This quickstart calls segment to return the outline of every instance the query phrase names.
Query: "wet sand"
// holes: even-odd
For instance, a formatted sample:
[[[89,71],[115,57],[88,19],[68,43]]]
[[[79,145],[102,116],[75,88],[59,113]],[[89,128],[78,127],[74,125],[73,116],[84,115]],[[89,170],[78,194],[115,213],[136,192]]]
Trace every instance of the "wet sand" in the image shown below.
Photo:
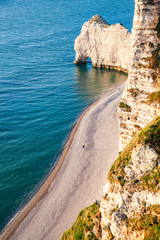
[[[94,199],[100,200],[103,195],[103,187],[108,171],[116,158],[118,153],[119,131],[117,113],[117,108],[124,86],[124,82],[106,93],[83,113],[71,133],[70,137],[54,171],[50,175],[40,189],[31,200],[19,213],[2,234],[0,239],[25,240],[58,240],[61,236],[63,232],[71,227],[81,209],[93,203]]]

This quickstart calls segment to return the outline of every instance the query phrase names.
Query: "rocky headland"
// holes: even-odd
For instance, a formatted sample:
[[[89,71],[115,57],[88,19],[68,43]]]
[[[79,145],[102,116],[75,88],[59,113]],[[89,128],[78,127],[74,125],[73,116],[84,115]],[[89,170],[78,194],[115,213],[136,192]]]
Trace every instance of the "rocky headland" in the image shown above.
[[[82,32],[75,42],[76,58],[76,63],[84,63],[90,57],[94,66],[116,66],[121,68],[128,69],[129,75],[119,104],[118,111],[120,131],[119,147],[120,151],[117,159],[110,169],[104,188],[104,196],[100,203],[100,207],[98,202],[88,208],[81,211],[76,221],[70,230],[63,234],[62,239],[74,239],[131,240],[135,239],[140,240],[160,240],[160,1],[156,0],[135,0],[135,12],[134,16],[132,34],[128,33],[124,27],[118,24],[110,26],[100,17],[94,17],[82,27]],[[117,51],[120,47],[116,40],[122,36],[122,31],[124,37],[121,41],[123,46],[121,50],[125,52],[122,59]],[[110,47],[110,51],[106,50]]]

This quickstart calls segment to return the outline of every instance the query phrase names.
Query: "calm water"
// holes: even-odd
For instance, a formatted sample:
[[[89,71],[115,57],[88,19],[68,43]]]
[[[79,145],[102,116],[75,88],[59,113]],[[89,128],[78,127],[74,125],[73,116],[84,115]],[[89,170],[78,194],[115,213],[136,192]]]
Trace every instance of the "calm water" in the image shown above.
[[[0,228],[1,230],[4,226],[34,191],[39,185],[54,165],[57,155],[63,146],[72,127],[76,119],[82,111],[94,101],[101,93],[120,81],[126,79],[126,75],[122,73],[97,69],[93,69],[91,64],[80,66],[76,66],[72,63],[74,59],[74,39],[79,35],[81,27],[85,21],[89,20],[94,14],[99,14],[103,17],[111,24],[121,22],[130,30],[132,25],[133,12],[134,8],[134,0],[105,0],[28,0],[24,1],[20,0],[0,0],[0,172]]]

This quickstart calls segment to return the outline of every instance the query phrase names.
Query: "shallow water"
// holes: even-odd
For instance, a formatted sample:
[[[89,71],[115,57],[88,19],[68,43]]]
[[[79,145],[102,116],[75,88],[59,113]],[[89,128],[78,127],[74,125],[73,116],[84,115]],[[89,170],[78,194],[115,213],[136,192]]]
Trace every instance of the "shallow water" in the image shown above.
[[[112,0],[105,1],[93,0],[30,0],[26,1],[18,0],[0,0],[0,94],[0,167],[1,171],[0,178],[0,229],[2,229],[9,220],[24,203],[39,185],[54,165],[57,155],[63,146],[72,127],[79,114],[96,99],[100,94],[119,82],[126,79],[127,75],[116,71],[110,71],[92,68],[91,64],[79,66],[73,65],[74,55],[74,39],[79,35],[81,27],[85,21],[89,20],[94,14],[99,14],[110,24],[121,22],[130,30],[132,25],[134,2],[133,0],[124,0],[120,1]]]

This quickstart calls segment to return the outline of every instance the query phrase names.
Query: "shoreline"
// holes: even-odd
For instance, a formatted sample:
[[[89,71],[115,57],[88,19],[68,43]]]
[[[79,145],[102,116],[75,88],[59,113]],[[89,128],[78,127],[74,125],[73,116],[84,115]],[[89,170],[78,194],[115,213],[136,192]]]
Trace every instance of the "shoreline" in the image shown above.
[[[95,68],[105,69],[110,70],[114,70],[128,74],[129,70],[127,69],[122,68],[122,67],[107,65],[101,63],[97,63],[93,64],[92,61],[85,61],[87,62],[77,61],[75,60],[73,63],[76,65],[84,65],[90,63],[92,63],[92,66]]]
[[[68,140],[63,149],[62,153],[58,159],[56,164],[54,168],[46,179],[37,191],[29,201],[15,216],[10,222],[2,231],[0,238],[2,240],[10,239],[13,235],[18,227],[31,211],[40,201],[46,194],[48,191],[53,181],[56,177],[65,161],[65,159],[73,141],[75,135],[79,127],[82,120],[88,111],[92,108],[98,103],[107,95],[113,91],[115,89],[120,86],[124,83],[124,81],[117,84],[112,88],[106,92],[101,96],[83,112],[78,119],[69,136]]]

